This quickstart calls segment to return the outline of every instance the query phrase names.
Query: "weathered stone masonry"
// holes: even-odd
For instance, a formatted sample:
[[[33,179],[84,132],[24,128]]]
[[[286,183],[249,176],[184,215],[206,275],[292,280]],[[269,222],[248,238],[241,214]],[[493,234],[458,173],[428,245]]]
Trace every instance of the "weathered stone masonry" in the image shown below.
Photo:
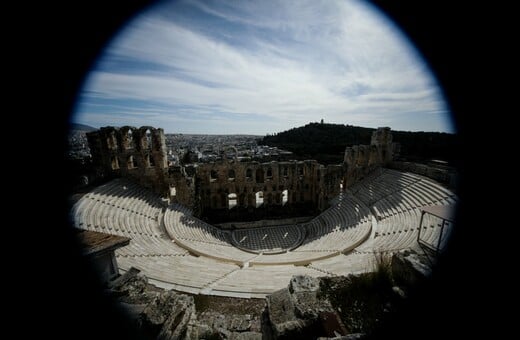
[[[258,220],[308,215],[312,215],[327,208],[329,200],[376,168],[392,161],[394,146],[389,128],[380,128],[373,133],[371,145],[359,145],[346,148],[343,164],[323,166],[314,160],[263,163],[255,162],[242,162],[225,160],[212,163],[181,166],[168,166],[164,130],[146,126],[139,128],[125,126],[120,128],[104,127],[87,135],[94,163],[100,177],[130,177],[174,202],[178,202],[191,208],[196,216],[216,222]]]
[[[389,127],[382,127],[373,132],[370,145],[357,145],[346,148],[343,163],[345,167],[344,179],[343,183],[347,188],[362,179],[376,168],[386,165],[393,160],[395,154],[398,149],[398,144],[392,143],[392,135]]]
[[[87,134],[87,137],[93,160],[97,170],[98,177],[131,177],[138,181],[141,185],[151,188],[155,191],[162,194],[166,194],[168,186],[165,186],[168,166],[167,163],[165,137],[162,129],[156,129],[152,127],[145,127],[137,128],[126,126],[121,128],[107,127],[103,127],[99,130]]]
[[[255,220],[280,217],[310,215],[324,209],[329,199],[333,197],[339,193],[339,184],[335,186],[337,179],[341,180],[341,167],[335,166],[325,167],[313,160],[306,161],[274,162],[264,163],[252,162],[242,163],[226,161],[199,165],[196,174],[196,181],[200,188],[197,192],[199,197],[201,215],[210,217],[213,221],[236,220]]]

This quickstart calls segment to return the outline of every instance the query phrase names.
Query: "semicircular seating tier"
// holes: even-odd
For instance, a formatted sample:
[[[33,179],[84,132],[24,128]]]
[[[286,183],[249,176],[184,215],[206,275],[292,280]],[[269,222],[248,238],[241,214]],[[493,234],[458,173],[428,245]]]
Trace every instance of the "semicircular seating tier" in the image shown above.
[[[193,217],[188,209],[176,204],[171,205],[166,211],[164,217],[164,224],[167,232],[175,242],[195,254],[233,263],[250,265],[259,264],[307,264],[314,260],[337,255],[351,250],[360,244],[370,235],[371,225],[370,211],[367,207],[355,200],[352,196],[345,193],[338,198],[335,204],[319,216],[307,223],[283,226],[236,230],[232,232],[222,230],[212,225]]]
[[[284,287],[292,275],[331,276],[371,271],[376,261],[375,253],[388,252],[418,247],[417,239],[421,207],[431,205],[454,205],[458,198],[449,190],[429,179],[417,175],[386,169],[375,172],[331,201],[331,207],[309,222],[283,226],[229,231],[224,231],[194,217],[188,208],[178,204],[166,207],[159,196],[126,179],[117,179],[96,188],[82,197],[74,206],[71,213],[74,225],[78,228],[131,237],[130,245],[116,250],[116,258],[122,272],[136,266],[157,286],[191,293],[241,297],[262,297]],[[437,245],[442,225],[433,216],[425,215],[420,238]],[[440,244],[444,246],[453,224],[447,223]]]

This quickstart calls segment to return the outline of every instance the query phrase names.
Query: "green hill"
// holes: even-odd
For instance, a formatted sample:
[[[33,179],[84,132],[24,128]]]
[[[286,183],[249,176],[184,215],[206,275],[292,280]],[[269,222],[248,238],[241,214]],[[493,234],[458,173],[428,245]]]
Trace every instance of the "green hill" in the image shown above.
[[[259,143],[265,145],[274,146],[291,151],[299,159],[315,159],[324,164],[338,163],[342,161],[345,147],[360,144],[370,144],[372,132],[376,129],[339,124],[310,123],[304,126],[292,129],[272,135],[265,136]],[[413,161],[426,161],[432,159],[439,159],[452,163],[456,158],[456,136],[452,134],[436,132],[420,132],[392,131],[393,141],[401,144],[401,159]]]

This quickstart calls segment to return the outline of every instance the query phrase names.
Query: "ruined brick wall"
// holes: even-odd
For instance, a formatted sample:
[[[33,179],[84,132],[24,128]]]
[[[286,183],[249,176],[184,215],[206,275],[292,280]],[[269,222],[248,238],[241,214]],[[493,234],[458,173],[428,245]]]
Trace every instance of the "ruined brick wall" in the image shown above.
[[[343,164],[324,166],[314,160],[260,163],[256,162],[221,161],[215,163],[168,167],[164,131],[147,126],[139,128],[126,126],[121,128],[107,127],[87,134],[94,164],[98,172],[98,176],[107,178],[123,176],[133,178],[142,185],[151,189],[174,202],[178,202],[192,209],[195,215],[216,222],[258,220],[313,215],[328,208],[328,201],[338,195],[341,190],[361,179],[373,170],[392,161],[395,146],[392,142],[392,136],[389,128],[379,128],[373,134],[370,145],[359,145],[346,148]]]
[[[375,169],[388,164],[394,159],[394,150],[399,150],[392,141],[392,135],[389,127],[382,127],[373,132],[370,145],[357,145],[346,148],[344,156],[344,165],[345,169],[343,183],[346,188],[352,185],[363,178]]]
[[[386,164],[392,161],[394,148],[393,139],[390,127],[382,127],[374,131],[371,138],[371,146],[375,147],[373,157],[372,163]]]
[[[95,166],[99,177],[118,177],[120,176],[133,178],[144,186],[150,188],[160,194],[166,195],[168,186],[166,184],[167,170],[167,160],[164,130],[146,126],[138,128],[125,126],[120,128],[112,127],[103,127],[96,131],[87,133],[87,137],[93,160]]]
[[[330,195],[333,195],[334,186],[338,192],[342,175],[337,173],[338,169],[334,168],[335,177],[329,174],[330,170],[313,160],[306,161],[274,162],[265,163],[253,162],[242,163],[225,161],[199,165],[196,170],[196,176],[197,188],[196,192],[200,215],[216,222],[223,222],[227,220],[241,221],[293,216],[311,215],[325,208]]]
[[[181,166],[170,166],[168,170],[168,176],[166,180],[168,187],[168,196],[171,203],[180,203],[183,205],[192,209],[195,215],[199,216],[199,211],[196,192],[197,190],[195,180],[195,174],[196,170],[195,166],[189,166],[185,167]]]

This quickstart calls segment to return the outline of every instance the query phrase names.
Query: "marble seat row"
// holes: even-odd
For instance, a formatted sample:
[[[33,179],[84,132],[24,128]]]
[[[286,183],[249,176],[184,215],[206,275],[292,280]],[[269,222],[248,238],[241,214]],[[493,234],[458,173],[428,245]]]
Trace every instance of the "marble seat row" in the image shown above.
[[[292,249],[298,246],[301,242],[305,234],[305,229],[302,233],[302,228],[297,225],[283,225],[281,226],[277,226],[264,228],[250,229],[242,229],[234,230],[231,234],[232,240],[234,245],[247,251],[249,250],[260,253],[274,253]]]
[[[190,251],[199,255],[234,263],[267,264],[300,264],[327,257],[353,249],[369,236],[371,227],[370,211],[367,207],[355,200],[353,196],[346,193],[338,197],[335,204],[322,214],[307,223],[285,226],[236,230],[232,232],[223,231],[194,217],[188,209],[178,204],[172,204],[166,211],[164,215],[164,223],[166,230],[171,238]]]
[[[373,231],[373,236],[355,250],[360,253],[394,252],[403,249],[418,248],[417,241],[422,207],[440,205],[456,205],[458,198],[454,193],[434,181],[424,177],[413,174],[399,172],[394,170],[384,169],[381,174],[357,183],[355,187],[355,196],[361,201],[368,204],[377,219],[377,223]],[[441,231],[441,224],[432,216],[427,214],[421,230],[421,239],[428,243],[437,245]],[[448,223],[444,229],[440,246],[444,246],[453,225]],[[399,190],[387,190],[388,187],[395,188],[395,182],[407,183]],[[368,195],[363,191],[368,187],[372,194]]]
[[[73,208],[72,213],[73,224],[78,228],[102,232],[117,235],[129,237],[132,241],[129,246],[117,250],[116,255],[121,256],[177,256],[186,255],[188,251],[172,242],[170,238],[165,234],[160,225],[162,218],[162,213],[159,197],[131,182],[120,179],[116,179],[95,189],[81,198]]]
[[[150,282],[160,287],[198,294],[244,297],[262,297],[284,287],[293,275],[331,276],[365,272],[373,269],[377,261],[377,254],[416,247],[421,209],[424,205],[449,205],[457,203],[457,197],[451,191],[432,181],[416,175],[382,168],[334,198],[329,209],[308,222],[291,225],[244,230],[224,231],[193,216],[191,210],[179,204],[173,204],[164,209],[159,197],[150,191],[123,179],[118,179],[96,188],[79,200],[72,210],[71,217],[76,227],[130,237],[131,243],[115,252],[121,271],[136,267],[149,277]],[[440,236],[440,222],[430,215],[423,222],[421,237],[425,242],[436,243]],[[441,241],[444,246],[453,224],[446,225]]]

